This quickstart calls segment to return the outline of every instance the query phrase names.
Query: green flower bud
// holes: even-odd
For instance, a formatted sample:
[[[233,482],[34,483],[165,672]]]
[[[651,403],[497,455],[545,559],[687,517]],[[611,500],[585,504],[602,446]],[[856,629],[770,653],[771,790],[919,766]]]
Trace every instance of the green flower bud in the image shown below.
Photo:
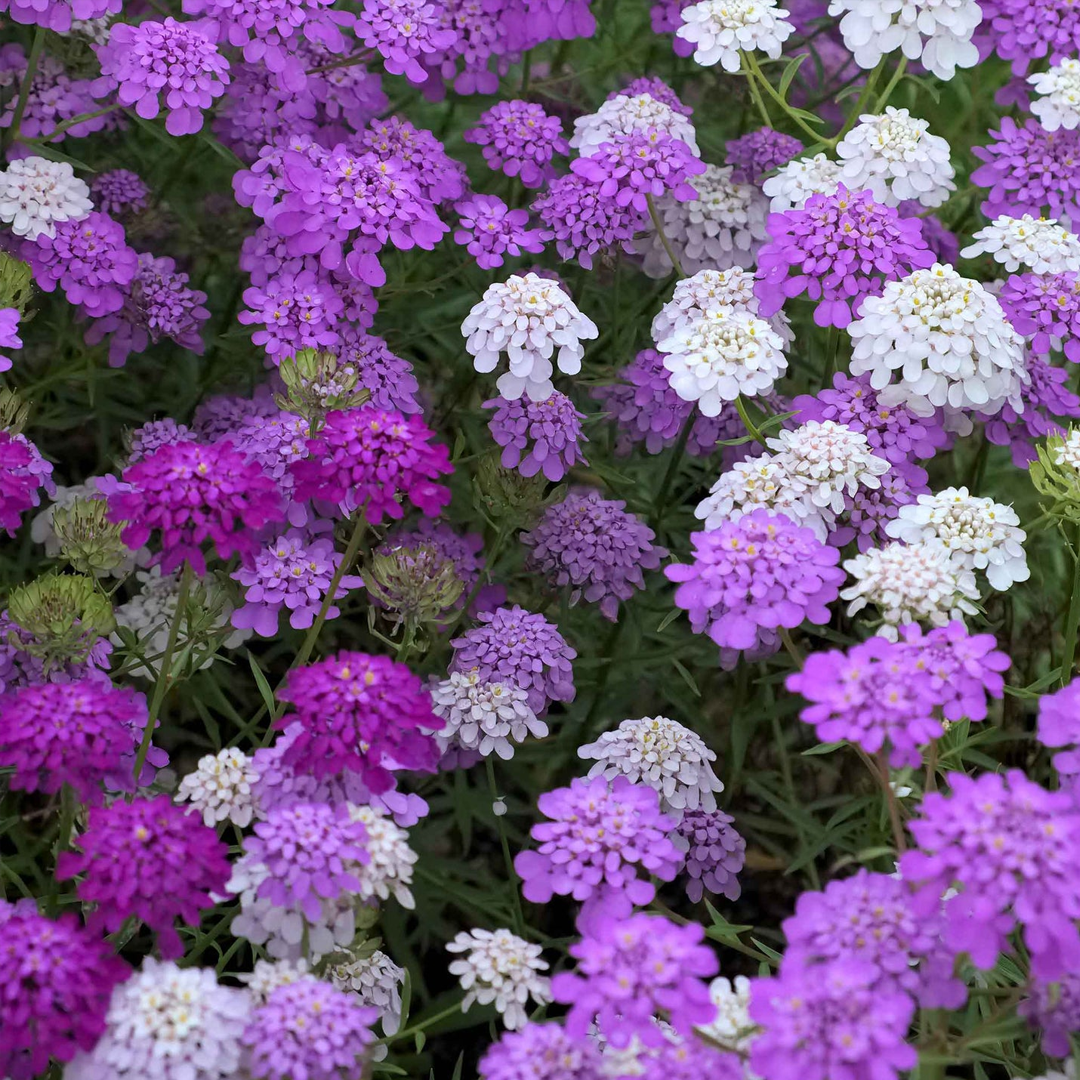
[[[30,266],[0,249],[0,308],[16,308],[23,315],[32,294],[32,276]]]
[[[358,373],[353,365],[340,362],[334,353],[305,348],[280,363],[279,373],[287,391],[276,398],[278,407],[302,416],[317,427],[328,412],[360,406],[370,398],[370,392],[359,384]]]
[[[1033,484],[1038,492],[1051,501],[1041,505],[1044,512],[1054,518],[1080,522],[1080,429],[1070,429],[1066,436],[1052,435],[1047,438],[1045,444],[1036,446],[1037,460],[1030,464],[1029,473]]]
[[[565,496],[566,486],[560,485],[544,496],[548,482],[541,473],[527,478],[519,472],[502,467],[497,452],[480,458],[473,484],[473,498],[476,509],[499,530],[507,532],[530,528],[546,507],[560,501]]]
[[[62,555],[79,574],[101,575],[117,569],[131,553],[121,539],[122,525],[108,521],[108,505],[105,499],[85,499],[79,498],[66,507],[58,507],[53,513],[53,529],[59,542]]]
[[[447,613],[462,595],[464,584],[458,575],[453,561],[429,543],[375,552],[363,578],[369,594],[383,606],[395,615],[395,625],[404,625],[411,630],[435,622]]]
[[[17,392],[4,388],[0,388],[0,430],[8,432],[13,435],[20,434],[26,425],[29,413],[29,405],[23,401]]]

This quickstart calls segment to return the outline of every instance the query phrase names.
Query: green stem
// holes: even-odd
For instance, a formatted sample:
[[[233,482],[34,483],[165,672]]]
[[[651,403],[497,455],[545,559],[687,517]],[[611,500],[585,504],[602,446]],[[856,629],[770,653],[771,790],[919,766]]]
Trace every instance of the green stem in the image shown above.
[[[691,410],[683,424],[673,451],[660,489],[657,496],[653,513],[653,527],[659,529],[679,467],[684,459],[686,448],[690,434],[697,419],[697,412],[696,407]]]
[[[527,49],[524,54],[522,62],[522,78],[519,96],[523,99],[527,99],[531,73],[531,50]]]
[[[165,693],[172,679],[172,662],[181,623],[185,616],[192,580],[194,575],[189,561],[184,561],[174,613],[171,621],[165,650],[162,656],[148,715],[147,723],[137,755],[134,770],[134,777],[136,789],[146,760],[158,716],[164,699]]]
[[[404,1038],[410,1037],[455,1014],[463,1012],[460,1001],[415,1024],[390,1036],[386,1036],[379,1041],[388,1044]]]
[[[748,54],[744,51],[741,55],[742,70],[746,77],[752,99],[766,126],[772,129],[773,123],[765,102],[761,95],[753,69],[749,66]]]
[[[848,116],[840,131],[834,139],[829,141],[830,147],[835,147],[855,125],[865,109],[869,104],[870,99],[886,63],[884,55],[869,76],[852,111]]]
[[[55,141],[56,137],[77,125],[110,113],[124,107],[119,103],[114,103],[98,110],[73,117],[56,126],[53,130],[43,137],[32,139],[28,138],[24,140],[26,142],[44,144]]]
[[[520,936],[525,937],[525,924],[520,895],[520,880],[515,869],[502,817],[496,814],[495,818],[507,874],[512,891],[514,931]],[[499,798],[492,756],[489,754],[485,759],[485,768],[493,805]]]
[[[821,141],[830,146],[835,145],[833,141],[824,139],[820,131],[815,130],[796,114],[763,73],[753,52],[743,51],[741,55],[744,66],[749,72],[752,81],[756,79],[769,95],[783,111],[791,122],[816,143]]]
[[[898,855],[903,854],[907,847],[903,825],[900,814],[898,801],[894,790],[890,782],[889,766],[884,752],[879,752],[876,757],[878,774],[885,799],[887,804],[894,841]]]
[[[895,71],[879,97],[875,105],[873,110],[875,114],[881,113],[888,102],[893,92],[905,74],[908,61],[906,57],[902,56]]]
[[[794,642],[788,629],[784,627],[779,627],[779,635],[786,650],[800,671],[804,665],[805,660],[801,652],[798,647]]]
[[[736,409],[749,435],[762,446],[767,448],[767,443],[763,435],[754,423],[749,416],[744,399],[740,394],[735,400]]]
[[[1080,525],[1078,525],[1074,537],[1074,570],[1070,590],[1068,610],[1066,619],[1060,675],[1060,681],[1063,686],[1071,680],[1074,666],[1078,627],[1080,623]]]
[[[664,249],[675,271],[681,280],[685,277],[683,269],[666,234],[651,194],[647,194],[646,199],[650,217],[653,225],[660,239]]]
[[[32,82],[36,74],[38,64],[45,40],[45,28],[39,26],[35,32],[27,62],[27,68],[21,84],[10,127],[8,143],[12,144],[18,140],[21,123],[27,104]]]
[[[830,326],[828,331],[826,347],[826,363],[822,383],[822,389],[830,388],[836,371],[839,347],[839,331],[836,326]]]

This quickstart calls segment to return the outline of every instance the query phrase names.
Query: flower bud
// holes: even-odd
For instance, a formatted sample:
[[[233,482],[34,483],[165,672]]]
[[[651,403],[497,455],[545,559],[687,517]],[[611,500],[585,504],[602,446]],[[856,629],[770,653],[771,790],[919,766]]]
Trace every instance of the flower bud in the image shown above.
[[[502,467],[497,453],[480,457],[473,485],[473,498],[476,509],[500,529],[514,531],[532,526],[544,508],[561,500],[565,493],[565,486],[561,485],[545,496],[548,483],[542,473],[529,477],[522,476],[520,472]]]
[[[121,539],[122,524],[108,521],[108,502],[103,499],[85,499],[79,498],[66,507],[57,507],[53,514],[53,530],[59,543],[61,553],[78,573],[98,575],[107,573],[117,568],[130,556],[130,551]]]
[[[434,622],[447,613],[462,595],[464,584],[458,575],[454,562],[431,544],[420,544],[413,546],[403,546],[375,552],[364,579],[368,592],[376,602],[396,615],[396,624],[413,628]]]
[[[29,413],[29,405],[14,391],[2,387],[0,391],[0,431],[5,431],[12,435],[21,434],[26,424]]]
[[[353,365],[340,362],[334,353],[304,348],[280,363],[279,374],[287,392],[276,397],[278,407],[304,417],[311,423],[318,424],[328,411],[359,407],[371,397],[367,388],[358,385],[358,373]]]
[[[16,308],[22,316],[32,295],[32,277],[29,265],[0,249],[0,308]]]
[[[1065,436],[1052,435],[1047,438],[1045,444],[1036,446],[1037,460],[1030,464],[1029,473],[1033,484],[1038,492],[1051,500],[1050,505],[1042,504],[1043,511],[1054,518],[1080,522],[1080,429],[1071,429]]]

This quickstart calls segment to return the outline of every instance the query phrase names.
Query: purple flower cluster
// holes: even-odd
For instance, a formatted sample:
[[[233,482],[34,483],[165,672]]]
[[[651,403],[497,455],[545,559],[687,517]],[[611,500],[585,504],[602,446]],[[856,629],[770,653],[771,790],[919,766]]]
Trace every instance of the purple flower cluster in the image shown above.
[[[416,398],[419,384],[408,361],[392,353],[384,340],[355,326],[340,327],[340,341],[333,350],[340,361],[354,370],[360,384],[370,392],[370,404],[385,411],[394,411],[407,415],[421,412],[421,406]]]
[[[462,198],[469,188],[468,176],[463,165],[447,154],[443,145],[430,131],[419,129],[398,115],[373,122],[359,136],[358,145],[374,153],[379,161],[398,163],[411,170],[423,197],[434,204],[450,204]]]
[[[20,349],[23,343],[18,333],[20,314],[16,308],[0,308],[0,349]],[[0,372],[10,370],[12,363],[11,359],[4,355],[0,354]]]
[[[1030,339],[1028,347],[1032,353],[1041,356],[1061,349],[1068,360],[1080,363],[1080,275],[1071,270],[1055,274],[1040,275],[1032,273],[1013,275],[1007,278],[997,297],[1006,316],[1018,333]]]
[[[683,814],[673,834],[679,846],[686,846],[684,873],[686,880],[686,893],[691,902],[701,901],[704,891],[735,901],[741,894],[741,886],[737,878],[745,862],[746,842],[733,827],[734,818],[720,810],[687,809]]]
[[[99,106],[92,94],[92,80],[70,77],[62,62],[44,52],[38,58],[37,67],[31,79],[20,126],[20,134],[29,138],[58,143],[69,137],[82,138],[109,126],[111,116],[92,116]],[[12,43],[0,47],[0,85],[21,87],[27,71],[27,55],[19,44]],[[13,122],[17,94],[5,93],[0,109],[0,129],[9,128]],[[92,118],[71,125],[72,120],[89,114]],[[8,152],[11,157],[17,156],[20,148],[16,145]],[[56,6],[67,6],[62,1]],[[70,125],[58,131],[65,123]]]
[[[476,127],[466,130],[463,135],[466,142],[481,146],[484,158],[489,167],[511,177],[518,177],[526,188],[537,188],[554,175],[552,160],[556,154],[566,155],[570,153],[569,145],[563,136],[561,122],[557,117],[548,115],[540,105],[520,100],[498,102],[482,114]]]
[[[1043,696],[1039,703],[1037,738],[1042,745],[1053,748],[1067,748],[1054,755],[1053,763],[1058,772],[1064,776],[1080,775],[1080,755],[1076,748],[1080,747],[1080,680],[1074,680],[1057,692]]]
[[[829,544],[841,548],[854,539],[860,552],[883,546],[892,541],[887,531],[888,524],[897,518],[901,507],[917,502],[919,495],[929,493],[928,476],[925,470],[915,465],[901,463],[892,465],[889,471],[881,476],[877,489],[860,486],[854,495],[844,493],[845,508],[828,535]]]
[[[534,529],[521,535],[521,541],[530,550],[529,565],[542,573],[554,588],[571,587],[571,605],[582,598],[591,603],[598,603],[601,613],[612,621],[617,621],[619,601],[629,600],[635,590],[644,589],[644,571],[657,569],[668,553],[666,548],[653,544],[655,532],[636,516],[627,512],[623,501],[605,500],[595,489],[582,493],[570,493],[563,501],[548,508]]]
[[[768,317],[782,309],[785,299],[805,294],[815,303],[814,324],[844,328],[859,314],[862,302],[867,295],[879,295],[885,282],[931,266],[935,259],[922,237],[919,219],[902,219],[894,208],[876,204],[870,191],[852,192],[842,183],[833,194],[813,194],[802,208],[769,215],[767,227],[771,239],[758,252],[758,276],[754,286],[761,316]]]
[[[302,349],[319,349],[336,344],[339,340],[337,326],[345,305],[331,283],[310,269],[296,272],[282,272],[261,286],[254,285],[244,292],[243,299],[248,309],[237,314],[240,324],[264,327],[251,334],[253,343],[264,348],[271,361],[277,364]]]
[[[523,476],[530,477],[542,472],[546,479],[558,483],[575,464],[589,464],[580,450],[580,444],[588,441],[583,433],[581,421],[585,418],[565,394],[555,391],[543,402],[532,401],[528,396],[509,402],[500,397],[483,402],[484,408],[496,410],[487,424],[493,441],[504,449],[501,458],[502,467],[517,469]]]
[[[1033,980],[1028,997],[1019,1003],[1017,1010],[1020,1015],[1025,1017],[1031,1026],[1041,1030],[1041,1045],[1045,1054],[1066,1059],[1071,1053],[1071,1034],[1080,1029],[1080,973],[1071,971],[1053,980]]]
[[[6,11],[14,22],[25,25],[36,25],[61,33],[66,33],[71,29],[73,20],[90,20],[121,13],[122,0],[4,0],[0,5],[0,11]]]
[[[413,83],[424,83],[429,76],[422,63],[434,58],[454,44],[456,35],[452,29],[442,27],[439,6],[429,0],[365,0],[357,28],[358,35],[363,35],[364,45],[381,53],[387,71],[396,75],[404,75]]]
[[[1080,14],[1072,4],[1055,2],[1051,0],[980,0],[984,27],[991,29],[985,40],[1001,58],[1012,62],[1013,73],[1020,76],[1027,71],[1031,62],[1049,56],[1051,65],[1076,55],[1080,47]]]
[[[531,1022],[519,1031],[508,1031],[487,1049],[478,1066],[479,1077],[486,1080],[600,1080],[606,1076],[600,1053],[592,1039],[574,1039],[557,1023]]]
[[[511,210],[501,198],[489,195],[474,195],[456,204],[455,209],[459,217],[459,227],[454,234],[454,241],[466,247],[481,269],[492,269],[502,266],[507,256],[518,257],[524,252],[535,254],[543,251],[543,235],[539,230],[527,228],[529,217],[527,210]]]
[[[116,169],[99,173],[91,180],[90,189],[96,209],[112,217],[140,214],[146,208],[150,193],[150,189],[136,173],[126,169]]]
[[[151,798],[137,798],[130,802],[122,800],[90,810],[85,831],[74,841],[78,851],[62,852],[57,862],[56,876],[62,880],[83,874],[76,891],[81,901],[93,905],[86,918],[90,931],[116,932],[129,917],[135,917],[158,935],[158,950],[166,960],[182,955],[183,947],[174,925],[177,918],[190,925],[198,925],[201,911],[213,906],[212,894],[223,894],[231,873],[227,846],[196,816],[173,804],[167,794]]]
[[[797,138],[764,126],[737,138],[726,142],[725,149],[726,164],[735,166],[730,179],[735,183],[746,183],[760,185],[771,172],[790,161],[804,150],[803,145]]]
[[[38,503],[37,489],[41,484],[41,480],[32,470],[34,458],[30,448],[24,440],[0,429],[0,527],[13,537],[20,524],[22,515],[25,511]]]

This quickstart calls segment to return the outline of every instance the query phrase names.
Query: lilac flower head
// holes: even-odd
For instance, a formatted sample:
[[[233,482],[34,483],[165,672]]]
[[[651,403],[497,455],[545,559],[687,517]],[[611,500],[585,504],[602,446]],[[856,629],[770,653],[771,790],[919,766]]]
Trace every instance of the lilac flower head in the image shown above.
[[[136,173],[126,169],[116,169],[96,174],[91,182],[90,189],[95,207],[100,211],[112,217],[140,214],[146,207],[150,189]]]
[[[421,405],[416,399],[419,385],[410,362],[392,353],[383,339],[353,325],[341,327],[341,340],[333,349],[340,363],[357,375],[359,385],[367,389],[370,395],[369,403],[385,411],[395,410],[406,415],[421,413]]]
[[[1004,775],[986,772],[974,778],[958,773],[949,774],[950,796],[932,792],[924,796],[921,815],[908,826],[920,847],[902,855],[898,866],[904,879],[919,887],[914,900],[919,915],[936,910],[946,890],[956,885],[960,891],[945,902],[945,945],[954,953],[968,953],[976,967],[988,969],[1008,946],[1006,937],[1020,924],[1035,976],[1051,981],[1080,967],[1080,936],[1075,925],[1080,912],[1080,896],[1074,883],[1080,853],[1080,818],[1068,793],[1047,791],[1014,769]]]
[[[667,566],[665,576],[679,584],[675,594],[675,605],[688,611],[694,633],[706,632],[722,650],[770,654],[779,648],[778,628],[796,628],[804,619],[821,626],[829,621],[828,605],[836,599],[845,573],[838,567],[839,551],[820,542],[811,529],[798,526],[787,517],[758,508],[735,522],[728,521],[715,531],[692,534],[694,563]]]
[[[379,161],[394,162],[410,171],[423,197],[435,204],[450,204],[462,198],[468,192],[469,182],[464,166],[446,153],[444,146],[429,130],[416,128],[408,121],[398,116],[372,121],[359,137],[359,145],[372,151]]]
[[[753,1040],[750,1050],[750,1069],[766,1080],[823,1080],[842,1075],[852,1080],[887,1080],[916,1065],[917,1053],[905,1040],[914,1011],[914,1001],[900,990],[882,988],[876,983],[874,967],[858,959],[846,957],[821,966],[785,965],[777,977],[753,979],[750,1016],[763,1030]]]
[[[428,0],[364,0],[364,6],[357,25],[357,36],[363,35],[364,44],[369,48],[377,49],[384,59],[386,70],[392,74],[405,76],[413,83],[422,83],[429,77],[420,61],[434,56],[452,46],[457,35],[454,30],[440,28],[439,8]]]
[[[343,556],[336,552],[332,538],[308,539],[300,530],[290,530],[256,553],[251,567],[241,567],[231,575],[244,589],[244,604],[232,612],[231,624],[240,630],[249,628],[264,637],[273,637],[278,633],[279,614],[284,607],[289,613],[289,624],[295,629],[309,629],[321,608],[335,572]],[[352,589],[362,587],[362,580],[353,574],[341,577],[334,599],[341,599]],[[334,604],[326,612],[326,619],[336,618],[341,612]]]
[[[421,680],[404,666],[387,657],[342,651],[319,662],[294,669],[279,697],[293,705],[296,713],[287,715],[276,725],[283,728],[298,720],[301,731],[285,753],[284,760],[320,778],[352,771],[376,794],[389,790],[393,783],[389,768],[432,771],[436,755],[434,739],[423,732],[440,728]]]
[[[1011,61],[1014,75],[1022,75],[1033,61],[1048,56],[1052,65],[1075,55],[1080,48],[1080,14],[1073,5],[1052,0],[982,0],[983,25],[990,30],[988,42],[1002,59]]]
[[[1045,1055],[1063,1058],[1069,1057],[1071,1053],[1070,1035],[1080,1028],[1080,974],[1071,971],[1053,980],[1034,980],[1027,998],[1021,1001],[1017,1007],[1017,1012],[1026,1019],[1031,1027],[1041,1029],[1041,1045]]]
[[[1080,286],[1080,274],[1072,270],[1044,275],[1030,273],[1009,276],[997,297],[1006,316],[1018,333],[1030,339],[1028,346],[1032,353],[1041,356],[1061,349],[1070,361],[1080,362]]]
[[[468,593],[478,581],[484,564],[483,549],[483,537],[478,533],[462,534],[445,522],[436,522],[423,517],[414,529],[396,531],[389,536],[382,547],[411,547],[428,546],[453,563],[456,576],[464,584],[464,593]],[[457,607],[464,603],[464,594]]]
[[[203,126],[203,114],[224,91],[229,81],[229,65],[209,35],[209,28],[195,23],[181,23],[168,16],[163,22],[146,21],[134,26],[118,22],[111,29],[107,43],[97,49],[103,75],[94,88],[99,97],[118,87],[118,100],[125,106],[133,106],[142,119],[153,119],[160,113],[162,93],[167,111],[166,130],[175,136],[197,133]]]
[[[500,682],[524,688],[529,692],[529,704],[538,716],[542,716],[552,701],[571,702],[575,695],[572,664],[578,654],[565,641],[556,627],[539,614],[529,612],[516,605],[479,614],[478,624],[450,642],[455,651],[450,671],[466,672],[477,667],[481,682]]]
[[[454,241],[466,247],[481,269],[493,269],[503,265],[505,256],[517,257],[526,252],[536,254],[543,250],[542,232],[527,228],[529,217],[527,210],[511,210],[499,197],[488,195],[474,195],[456,204],[455,210],[459,216],[459,227],[454,234]]]
[[[0,349],[20,349],[23,343],[17,332],[20,320],[20,312],[15,308],[0,308]],[[10,370],[13,361],[8,357],[0,354],[0,372]]]
[[[276,487],[257,465],[250,463],[227,442],[209,445],[184,442],[164,446],[123,471],[124,486],[109,496],[111,521],[126,523],[121,538],[134,551],[144,546],[154,532],[160,532],[162,550],[155,558],[165,574],[187,561],[200,576],[206,569],[203,544],[210,539],[219,557],[226,560],[234,553],[253,555],[257,545],[252,533],[268,523],[282,520],[281,499]]]
[[[495,443],[503,448],[501,463],[503,467],[517,469],[523,476],[530,477],[542,472],[546,479],[558,483],[576,463],[588,464],[578,445],[587,441],[582,429],[583,414],[576,409],[570,398],[558,391],[554,391],[546,401],[535,402],[526,396],[513,401],[497,398],[483,402],[484,408],[496,410],[487,425]]]
[[[733,818],[721,810],[707,811],[700,809],[685,811],[673,834],[677,841],[677,846],[686,846],[685,863],[681,873],[686,879],[686,890],[688,898],[695,903],[701,900],[705,891],[735,901],[741,894],[741,886],[737,878],[745,862],[746,843],[733,826]]]
[[[205,397],[196,410],[191,424],[199,441],[216,442],[229,435],[244,423],[257,417],[277,415],[280,411],[268,386],[261,386],[251,398],[224,394]]]
[[[378,525],[386,516],[398,520],[405,515],[398,498],[410,502],[425,515],[435,517],[450,500],[450,492],[437,478],[453,471],[447,447],[430,443],[433,434],[418,417],[405,417],[397,412],[366,405],[361,408],[331,412],[317,437],[308,441],[309,458],[291,465],[297,484],[297,499],[313,498],[336,503],[348,502],[350,509],[361,509],[368,521]]]
[[[955,265],[960,257],[960,245],[956,234],[946,227],[938,216],[934,214],[926,215],[922,204],[917,201],[911,200],[901,203],[897,209],[901,218],[918,218],[922,227],[922,237],[935,257],[935,261],[945,264]]]
[[[305,975],[294,982],[276,987],[264,1004],[254,1011],[241,1040],[250,1049],[250,1067],[253,1080],[342,1080],[355,1075],[370,1052],[368,1048],[375,1038],[370,1028],[378,1018],[378,1009],[362,1005],[357,995],[339,990],[331,984]]]
[[[821,391],[815,396],[801,395],[793,399],[791,408],[798,411],[793,419],[801,425],[811,421],[833,421],[863,435],[873,452],[896,464],[931,457],[948,442],[941,410],[934,410],[930,416],[916,415],[906,403],[883,405],[868,373],[854,378],[838,371],[833,377],[832,387]]]
[[[526,188],[538,188],[555,173],[551,163],[556,154],[569,155],[569,146],[562,134],[562,125],[558,117],[548,115],[540,105],[520,100],[500,101],[482,114],[476,127],[464,131],[464,141],[481,146],[484,158],[489,167],[512,177],[517,176]]]
[[[71,124],[78,117],[93,113],[99,108],[92,92],[94,83],[88,79],[73,78],[59,59],[44,53],[39,56],[26,93],[19,133],[27,138],[56,143],[68,138],[83,138],[108,126],[112,117],[98,116]],[[0,85],[21,87],[27,75],[27,57],[22,47],[13,42],[0,48]],[[0,107],[0,128],[11,128],[18,94],[6,93],[4,105]],[[13,147],[9,157],[19,154],[33,154],[28,147],[19,144]]]
[[[5,944],[0,956],[0,1072],[14,1080],[29,1080],[47,1071],[50,1058],[64,1065],[80,1051],[89,1051],[106,1029],[105,1019],[113,987],[128,975],[129,969],[106,942],[84,931],[71,913],[55,921],[38,914],[33,899],[12,904],[0,899],[0,928]]]
[[[531,833],[539,848],[518,853],[514,868],[523,881],[523,897],[535,903],[547,903],[553,895],[565,895],[601,908],[605,918],[629,916],[632,906],[649,904],[656,892],[646,875],[673,880],[683,860],[667,835],[675,823],[661,814],[658,794],[648,786],[634,784],[621,775],[610,781],[601,776],[588,779],[575,778],[570,786],[539,795],[538,811],[552,820],[532,826]],[[647,877],[638,877],[639,868]]]
[[[587,1037],[574,1039],[557,1023],[530,1022],[519,1031],[507,1031],[487,1049],[478,1066],[479,1076],[484,1080],[587,1080],[603,1080],[607,1073],[603,1072],[600,1054],[592,1040]]]
[[[71,31],[73,20],[90,20],[120,13],[122,0],[9,0],[3,5],[14,22],[24,25],[38,25],[62,34]]]
[[[884,281],[905,276],[916,269],[926,269],[936,261],[922,238],[919,219],[902,219],[894,208],[878,205],[869,191],[852,192],[841,183],[833,194],[812,194],[803,207],[770,215],[767,226],[771,239],[758,252],[759,275],[755,288],[761,315],[769,316],[782,308],[785,299],[806,293],[816,304],[813,321],[820,326],[846,327],[859,313],[864,296],[879,294]]]
[[[973,171],[970,179],[973,184],[991,189],[980,210],[991,220],[1002,215],[1018,217],[1026,213],[1038,217],[1045,216],[1055,220],[1063,216],[1074,217],[1080,214],[1077,200],[1080,195],[1080,130],[1047,132],[1035,119],[1027,119],[1021,128],[1010,116],[1002,117],[1000,128],[989,133],[993,141],[985,147],[974,147],[972,153],[985,163]]]
[[[528,564],[542,573],[554,588],[571,587],[571,605],[583,598],[588,602],[597,602],[603,615],[612,621],[617,619],[619,602],[630,599],[636,590],[645,588],[643,571],[658,569],[668,550],[652,543],[656,535],[641,519],[625,510],[625,501],[604,500],[596,490],[590,490],[583,494],[571,492],[563,501],[548,508],[534,529],[521,535],[522,544],[531,549]]]
[[[131,432],[128,462],[133,463],[143,459],[165,446],[187,441],[197,441],[193,432],[185,424],[179,424],[170,417],[160,420],[148,422]]]
[[[1070,372],[1055,366],[1047,359],[1029,354],[1026,366],[1031,381],[1021,392],[1025,410],[1020,414],[1007,402],[997,415],[986,420],[985,431],[987,440],[994,445],[1009,446],[1014,465],[1023,469],[1036,459],[1035,442],[1049,435],[1063,435],[1065,430],[1056,418],[1077,419],[1080,415],[1080,398],[1068,388]]]
[[[1080,680],[1075,680],[1054,693],[1042,696],[1039,703],[1037,738],[1042,745],[1053,748],[1067,748],[1053,756],[1053,763],[1058,772],[1064,776],[1080,775],[1080,755],[1075,748],[1080,747]]]
[[[167,794],[151,798],[137,798],[130,802],[122,800],[89,810],[86,829],[73,843],[80,850],[63,852],[58,859],[56,875],[61,880],[84,874],[75,891],[82,902],[93,905],[86,919],[91,931],[117,932],[127,918],[134,916],[158,935],[158,950],[165,959],[182,955],[183,947],[174,925],[177,918],[190,925],[198,925],[201,911],[213,906],[212,893],[223,894],[230,874],[226,845],[218,838],[216,832],[172,803]]]
[[[138,269],[138,258],[134,250],[127,246],[123,227],[107,215],[95,211],[80,220],[69,220],[56,224],[54,237],[42,232],[35,242],[23,242],[22,257],[31,264],[36,282],[45,292],[54,292],[58,284],[70,303],[79,306],[90,316],[100,317],[123,308],[126,288],[132,283]]]
[[[804,151],[803,144],[796,138],[765,126],[725,143],[726,163],[735,167],[732,178],[735,182],[760,185],[769,173],[792,160]]]
[[[861,553],[885,545],[891,540],[888,530],[889,525],[898,518],[902,507],[916,503],[920,495],[929,493],[928,476],[924,469],[910,464],[895,464],[879,477],[880,485],[876,488],[859,487],[854,495],[845,494],[845,509],[834,525],[829,526],[828,541],[834,547],[843,547],[854,539]]]
[[[271,360],[276,363],[302,349],[332,346],[340,340],[337,326],[344,304],[328,279],[308,269],[297,273],[285,272],[272,279],[263,287],[253,286],[244,292],[243,299],[249,310],[241,311],[237,320],[245,325],[263,326],[252,334],[252,342],[263,347]]]
[[[589,934],[568,949],[578,961],[577,971],[556,973],[550,986],[555,1001],[572,1005],[565,1024],[568,1035],[580,1038],[586,1035],[594,1019],[612,1047],[625,1048],[635,1036],[646,1046],[660,1046],[664,1037],[653,1017],[662,1012],[676,1031],[689,1035],[694,1025],[708,1023],[716,1014],[704,979],[716,974],[718,965],[712,950],[701,943],[705,932],[699,924],[676,925],[661,917],[637,914],[623,920],[601,919]]]
[[[642,95],[647,95],[685,117],[690,117],[693,113],[693,109],[682,102],[673,89],[658,76],[643,76],[633,80],[623,89],[610,92],[607,99],[609,101],[621,95],[632,98]]]

